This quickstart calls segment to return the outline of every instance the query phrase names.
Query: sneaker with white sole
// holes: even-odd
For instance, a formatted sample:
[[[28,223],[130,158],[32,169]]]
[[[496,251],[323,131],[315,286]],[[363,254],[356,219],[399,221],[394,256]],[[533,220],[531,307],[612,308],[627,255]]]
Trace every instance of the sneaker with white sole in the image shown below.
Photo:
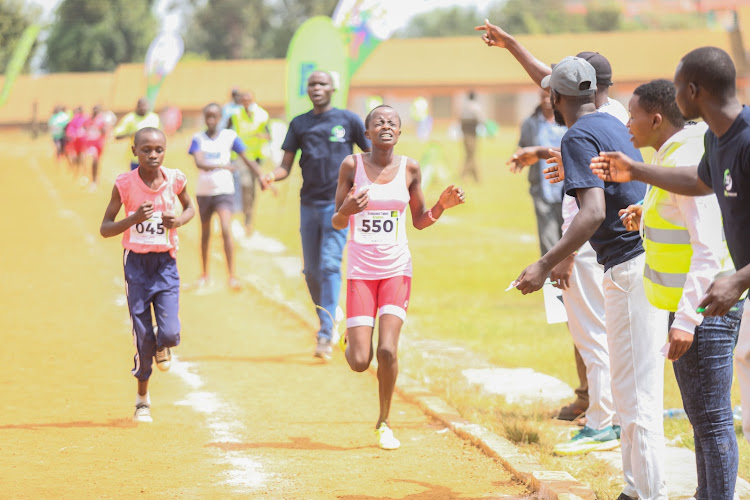
[[[619,447],[620,443],[612,426],[600,430],[596,430],[589,427],[585,427],[580,431],[570,440],[555,446],[553,450],[555,454],[564,456],[584,454],[594,451],[602,451],[611,450]]]
[[[165,347],[160,350],[157,350],[155,355],[156,365],[160,371],[168,371],[171,366],[171,351],[169,347]]]
[[[378,438],[378,443],[380,448],[386,450],[397,450],[400,446],[400,441],[394,436],[392,431],[385,422],[382,422],[375,432]]]
[[[136,406],[135,412],[133,418],[134,421],[139,422],[146,422],[150,423],[153,422],[150,412],[150,406],[142,403]]]
[[[317,343],[314,355],[314,357],[323,359],[327,361],[331,359],[332,355],[332,349],[330,340],[324,339],[320,339]]]

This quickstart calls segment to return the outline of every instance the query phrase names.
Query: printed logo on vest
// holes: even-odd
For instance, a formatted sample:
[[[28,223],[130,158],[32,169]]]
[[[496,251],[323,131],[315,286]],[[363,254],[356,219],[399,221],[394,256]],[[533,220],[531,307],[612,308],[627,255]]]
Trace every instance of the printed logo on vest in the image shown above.
[[[345,140],[346,131],[344,127],[340,125],[336,125],[338,126],[333,127],[331,131],[331,135],[329,139],[330,142],[338,142],[342,143],[346,141]]]
[[[729,169],[726,169],[724,173],[724,188],[725,186],[724,195],[726,197],[737,197],[737,193],[732,191],[733,187],[733,183],[730,171]]]

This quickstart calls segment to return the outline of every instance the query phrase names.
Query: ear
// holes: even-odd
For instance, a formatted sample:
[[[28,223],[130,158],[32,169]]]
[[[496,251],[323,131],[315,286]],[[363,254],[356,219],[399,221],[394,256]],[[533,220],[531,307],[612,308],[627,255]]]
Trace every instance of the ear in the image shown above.
[[[655,129],[659,128],[663,122],[663,116],[659,113],[655,113],[652,117],[652,128]]]
[[[365,130],[365,137],[371,140],[371,138],[368,130]]]
[[[695,83],[691,82],[688,85],[688,87],[690,92],[690,96],[693,100],[697,97],[699,90],[699,88]]]
[[[133,156],[137,156],[136,149],[135,145],[133,145],[135,144],[131,145],[131,149]]]

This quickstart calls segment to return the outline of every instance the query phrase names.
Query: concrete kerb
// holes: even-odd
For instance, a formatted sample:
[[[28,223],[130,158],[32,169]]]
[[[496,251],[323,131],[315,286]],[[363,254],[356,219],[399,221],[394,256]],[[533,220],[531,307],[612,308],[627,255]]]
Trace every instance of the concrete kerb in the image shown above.
[[[596,494],[565,471],[548,471],[534,458],[520,450],[508,440],[477,424],[472,423],[460,416],[458,412],[415,380],[399,374],[396,392],[407,400],[417,405],[428,415],[441,422],[458,436],[470,442],[481,449],[488,455],[498,460],[517,480],[526,485],[542,500],[596,500]],[[318,327],[289,303],[282,301],[263,290],[267,288],[257,281],[248,283],[256,292],[285,308],[302,322],[310,325],[313,330]],[[369,372],[376,374],[376,370],[372,365]]]

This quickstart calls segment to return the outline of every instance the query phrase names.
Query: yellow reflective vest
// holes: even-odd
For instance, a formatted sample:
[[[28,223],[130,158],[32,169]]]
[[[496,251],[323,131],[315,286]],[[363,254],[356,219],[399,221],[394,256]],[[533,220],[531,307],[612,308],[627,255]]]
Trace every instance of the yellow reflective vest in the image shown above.
[[[266,110],[256,104],[252,104],[248,113],[244,106],[238,107],[231,116],[231,121],[232,127],[236,132],[247,148],[245,152],[246,156],[251,160],[264,158],[267,155],[264,149],[268,142],[268,129],[269,115]],[[232,153],[232,160],[238,156],[234,153]]]
[[[658,308],[670,311],[677,311],[690,267],[693,253],[690,237],[684,218],[675,216],[674,194],[651,185],[644,199],[641,228],[646,259],[644,274],[644,286],[648,300]],[[697,165],[704,152],[703,138],[706,128],[705,124],[689,125],[667,140],[654,157],[652,163],[670,167]],[[718,248],[713,248],[713,253],[719,261],[720,270],[716,277],[733,274],[735,270],[723,237],[723,241],[711,242],[702,242]],[[711,222],[720,227],[722,223],[717,211],[716,220]]]

